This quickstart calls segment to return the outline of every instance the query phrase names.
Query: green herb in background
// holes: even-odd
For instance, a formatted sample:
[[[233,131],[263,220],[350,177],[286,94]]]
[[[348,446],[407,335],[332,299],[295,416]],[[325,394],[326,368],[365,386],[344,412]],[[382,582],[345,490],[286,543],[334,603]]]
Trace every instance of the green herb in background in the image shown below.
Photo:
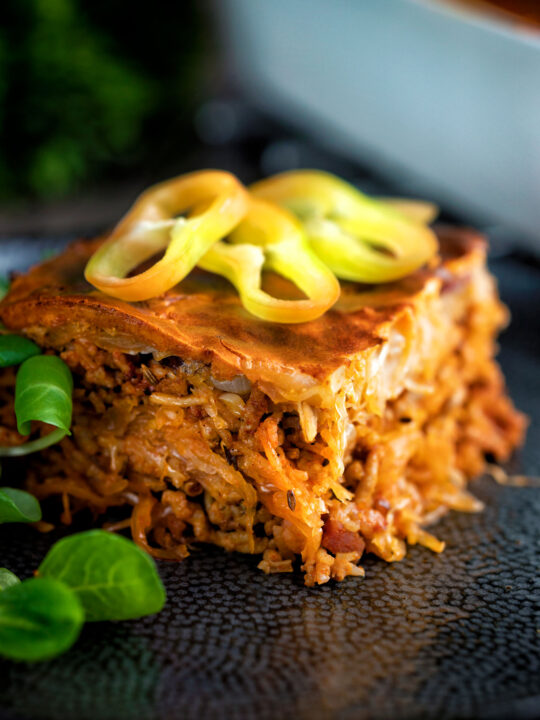
[[[20,583],[19,578],[13,573],[5,568],[0,568],[0,591],[7,589],[7,588]]]
[[[166,597],[164,588],[151,557],[131,541],[121,536],[100,530],[92,530],[67,537],[59,541],[50,551],[39,568],[38,575],[62,581],[76,592],[84,608],[87,621],[125,620],[159,612],[163,607]]]
[[[69,649],[77,638],[84,623],[84,612],[77,595],[62,583],[55,580],[42,578],[33,578],[13,585],[0,592],[0,653],[12,659],[19,660],[33,661],[49,659]]]
[[[3,0],[0,30],[0,197],[51,197],[64,195],[103,175],[132,176],[133,167],[144,169],[169,136],[176,146],[190,124],[193,107],[202,93],[199,89],[206,32],[197,0],[174,3],[155,0],[150,13],[147,4],[124,4],[101,0],[85,3],[81,0]]]
[[[34,496],[24,491],[14,488],[4,487],[0,489],[0,523],[17,522],[36,522],[40,520],[42,516],[39,503]]]
[[[0,335],[0,367],[6,367],[20,364],[30,357],[41,354],[41,349],[35,343],[28,339],[23,337],[11,334]]]

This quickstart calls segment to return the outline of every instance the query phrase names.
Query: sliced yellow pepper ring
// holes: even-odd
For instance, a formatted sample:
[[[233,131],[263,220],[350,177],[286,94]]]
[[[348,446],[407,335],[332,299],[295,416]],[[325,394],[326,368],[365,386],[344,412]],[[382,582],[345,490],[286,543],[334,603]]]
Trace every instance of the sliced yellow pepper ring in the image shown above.
[[[311,249],[300,224],[291,214],[275,205],[252,198],[247,215],[230,236],[230,243],[217,242],[198,263],[201,268],[224,276],[237,288],[244,307],[253,315],[272,322],[289,323],[307,322],[320,316],[336,302],[340,293],[340,286],[336,277]],[[274,297],[262,290],[262,270],[271,270],[290,280],[306,295],[308,299],[286,300]]]
[[[339,277],[348,280],[371,283],[383,283],[401,278],[415,270],[428,261],[437,252],[437,242],[434,233],[424,224],[415,220],[386,203],[369,198],[352,186],[338,178],[322,171],[305,171],[287,172],[256,183],[250,189],[255,196],[277,203],[290,210],[301,220],[312,247],[321,260]]]
[[[430,224],[436,219],[439,214],[439,207],[432,202],[414,199],[395,197],[377,197],[379,201],[390,205],[413,221],[423,224]]]
[[[228,172],[209,170],[191,173],[157,185],[143,193],[113,231],[110,237],[91,258],[85,269],[85,278],[93,285],[109,295],[128,301],[140,301],[161,295],[183,279],[212,245],[231,231],[245,215],[248,205],[248,193],[240,182]],[[165,248],[165,255],[148,269],[132,277],[125,277],[134,269]],[[196,207],[204,207],[203,212],[192,212]],[[190,211],[189,217],[175,217]]]

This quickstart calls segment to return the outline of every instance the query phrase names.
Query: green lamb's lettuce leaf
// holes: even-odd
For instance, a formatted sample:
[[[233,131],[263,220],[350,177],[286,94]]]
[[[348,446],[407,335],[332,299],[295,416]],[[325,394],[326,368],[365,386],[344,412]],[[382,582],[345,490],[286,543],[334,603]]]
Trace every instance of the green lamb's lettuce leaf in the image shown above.
[[[41,509],[39,503],[35,497],[28,493],[18,489],[6,487],[0,488],[0,523],[15,522],[38,522],[41,518]]]
[[[0,301],[8,293],[10,285],[9,279],[6,276],[0,275]]]
[[[74,590],[84,607],[87,621],[120,620],[132,619],[159,612],[162,608],[166,598],[165,591],[154,562],[147,554],[131,541],[121,536],[100,530],[92,530],[67,537],[56,543],[46,556],[38,571],[40,576],[60,580]]]
[[[17,335],[9,334],[4,335],[0,335],[0,367],[6,367],[20,364],[31,357],[41,354],[40,348],[29,339]]]
[[[19,578],[12,572],[5,568],[0,568],[0,591],[7,589],[7,588],[20,583]]]
[[[16,380],[15,401],[15,409],[18,430],[21,435],[29,435],[31,428],[31,420],[40,421],[54,426],[69,434],[72,412],[72,397],[73,381],[71,373],[67,366],[59,357],[41,355],[27,359],[19,369]]]
[[[24,456],[41,450],[55,444],[61,440],[66,436],[66,432],[62,429],[57,429],[35,440],[24,443],[22,445],[5,447],[0,447],[0,457],[11,457]]]
[[[33,578],[20,583],[16,583],[0,592],[0,654],[13,660],[33,661],[49,659],[67,650],[76,640],[84,622],[84,611],[76,594],[62,583],[53,579]]]
[[[31,431],[31,421],[40,421],[56,427],[56,429],[44,436],[21,445],[9,447],[0,447],[0,457],[25,455],[42,449],[58,442],[69,433],[72,414],[72,398],[73,380],[69,368],[60,358],[53,356],[37,355],[24,361],[17,372],[15,394],[15,409],[18,430],[21,435],[28,435]]]
[[[76,640],[85,621],[120,620],[132,619],[159,612],[165,603],[165,591],[152,559],[132,542],[123,537],[98,530],[81,533],[64,538],[52,547],[38,570],[38,577],[20,582],[10,570],[0,569],[0,655],[15,660],[34,661],[50,659],[69,649]]]

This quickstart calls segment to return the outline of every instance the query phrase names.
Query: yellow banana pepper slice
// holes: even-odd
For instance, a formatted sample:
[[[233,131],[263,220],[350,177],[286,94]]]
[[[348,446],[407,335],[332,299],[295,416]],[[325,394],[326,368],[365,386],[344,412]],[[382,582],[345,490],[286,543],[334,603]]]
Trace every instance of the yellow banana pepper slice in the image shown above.
[[[390,205],[413,221],[423,224],[431,224],[437,217],[439,213],[439,209],[437,205],[428,201],[414,199],[395,197],[377,197],[379,201]]]
[[[214,170],[207,170],[188,174],[152,187],[143,193],[113,231],[110,237],[91,258],[84,271],[87,281],[108,295],[128,301],[141,301],[163,294],[185,277],[213,244],[232,230],[246,213],[248,205],[248,193],[240,182],[230,173]],[[126,277],[130,272],[165,248],[164,256],[148,269],[131,277]],[[186,218],[176,216],[192,211]],[[203,208],[199,213],[194,208]]]
[[[247,215],[231,234],[229,243],[217,242],[198,263],[199,267],[226,277],[237,289],[244,306],[250,313],[265,320],[282,323],[302,323],[319,317],[335,303],[340,293],[340,286],[336,277],[311,249],[300,224],[291,214],[276,205],[252,198]],[[262,289],[262,270],[271,270],[292,281],[306,295],[308,299],[288,300],[273,297]]]
[[[343,180],[324,172],[304,170],[287,172],[256,183],[249,188],[256,197],[277,203],[290,210],[301,220],[312,247],[320,259],[339,277],[348,280],[371,283],[383,283],[404,277],[426,263],[437,252],[437,242],[434,233],[424,224],[415,220],[386,203],[369,198]]]

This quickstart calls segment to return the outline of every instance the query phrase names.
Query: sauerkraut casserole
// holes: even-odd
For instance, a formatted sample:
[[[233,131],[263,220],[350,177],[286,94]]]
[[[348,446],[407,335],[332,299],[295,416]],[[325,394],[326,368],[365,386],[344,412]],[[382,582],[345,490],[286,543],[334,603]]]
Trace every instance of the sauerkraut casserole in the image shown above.
[[[485,242],[473,231],[439,228],[440,259],[400,281],[374,287],[343,282],[340,301],[319,319],[296,326],[265,322],[248,314],[231,286],[221,278],[197,269],[164,296],[131,304],[100,294],[84,281],[83,268],[101,241],[81,242],[16,279],[0,307],[0,319],[8,329],[31,338],[47,352],[58,354],[71,368],[75,381],[72,434],[31,462],[26,486],[40,499],[56,496],[62,501],[62,521],[69,524],[75,512],[89,508],[100,522],[111,523],[106,511],[115,506],[115,528],[130,527],[134,540],[157,558],[183,559],[195,543],[210,543],[223,548],[262,556],[258,567],[267,572],[290,572],[298,556],[308,585],[364,573],[358,562],[366,551],[392,562],[403,558],[408,542],[441,551],[445,544],[426,529],[449,510],[478,511],[482,504],[467,490],[467,481],[484,470],[486,455],[504,461],[522,440],[525,422],[506,395],[503,377],[494,360],[495,336],[508,318],[485,263]],[[1,432],[4,445],[18,442],[12,404],[13,370],[2,374]],[[291,292],[282,278],[267,277],[274,294]]]

